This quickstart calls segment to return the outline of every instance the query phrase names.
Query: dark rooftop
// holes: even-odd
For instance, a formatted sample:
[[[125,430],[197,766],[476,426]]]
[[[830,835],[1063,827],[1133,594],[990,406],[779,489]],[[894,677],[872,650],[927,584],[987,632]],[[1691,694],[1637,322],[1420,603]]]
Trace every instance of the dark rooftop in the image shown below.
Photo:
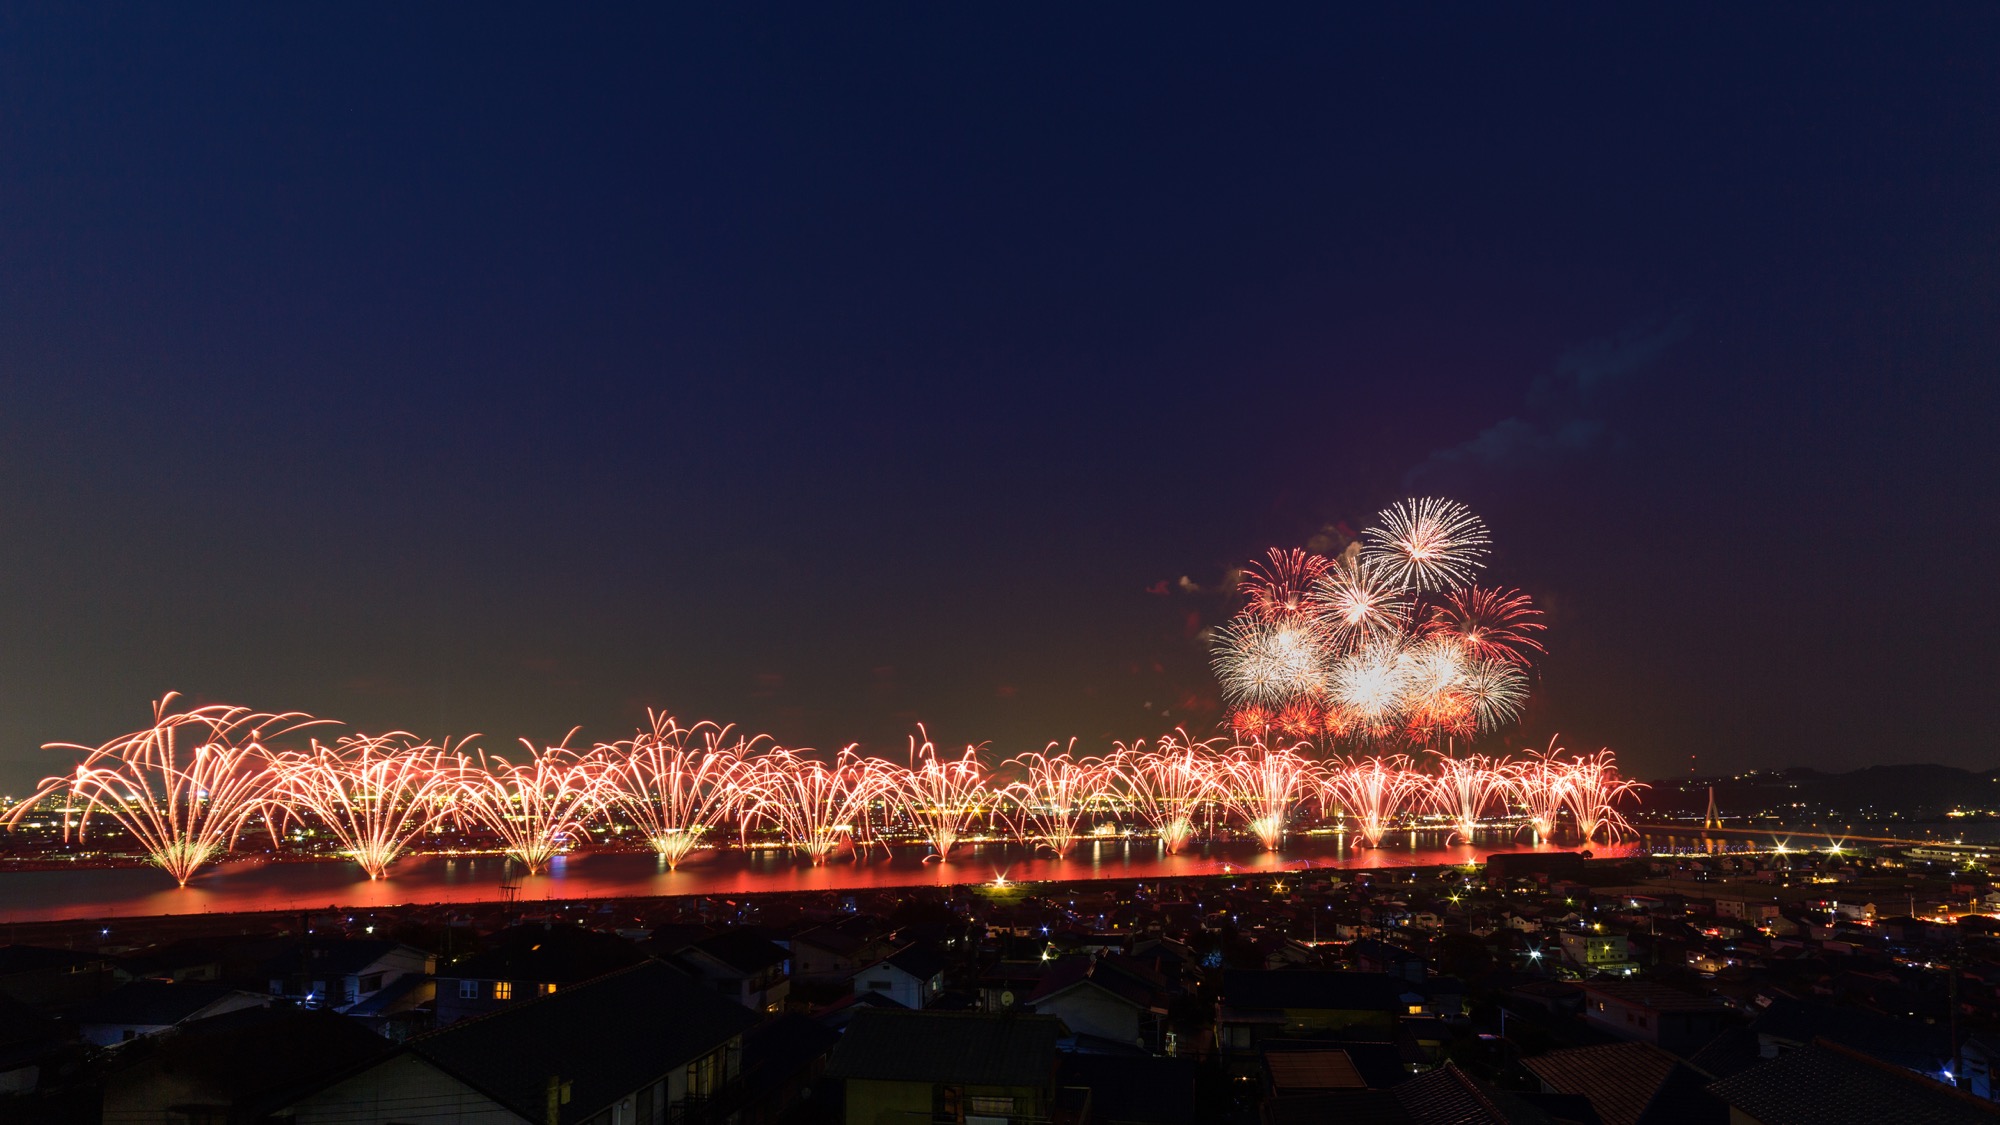
[[[1040,1086],[1052,1081],[1058,1041],[1067,1033],[1059,1020],[1045,1016],[951,1012],[868,1010],[856,1014],[834,1052],[827,1074],[835,1077],[974,1085]]]
[[[726,1043],[758,1022],[757,1015],[662,962],[649,961],[411,1039],[408,1049],[532,1120],[540,1120],[546,1108],[545,1084],[553,1069],[572,1085],[572,1100],[563,1110],[563,1122],[582,1121],[616,1100]]]
[[[1761,1125],[1874,1125],[1892,1121],[1903,1125],[1990,1125],[2000,1117],[2000,1106],[1982,1102],[1936,1082],[1846,1048],[1815,1042],[1710,1085],[1711,1092]]]
[[[131,982],[83,1004],[72,1016],[80,1024],[116,1024],[165,1026],[179,1023],[205,1008],[240,991],[224,985],[209,983],[171,983],[148,980]]]
[[[1309,970],[1225,970],[1220,994],[1223,1004],[1237,1010],[1284,1010],[1401,1011],[1403,995],[1412,990],[1411,982],[1391,974]]]

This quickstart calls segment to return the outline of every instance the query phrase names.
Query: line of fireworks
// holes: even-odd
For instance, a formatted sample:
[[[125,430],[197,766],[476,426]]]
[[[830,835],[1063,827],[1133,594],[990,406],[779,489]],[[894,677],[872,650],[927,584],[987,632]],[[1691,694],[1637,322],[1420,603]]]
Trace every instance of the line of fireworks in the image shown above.
[[[1402,501],[1383,511],[1361,537],[1335,558],[1272,548],[1267,561],[1246,567],[1238,584],[1243,610],[1213,633],[1212,660],[1238,739],[1305,739],[1387,749],[1402,745],[1433,746],[1446,737],[1471,737],[1503,729],[1520,719],[1527,702],[1531,656],[1542,651],[1540,613],[1524,593],[1472,584],[1491,542],[1483,521],[1455,501],[1427,498]]]
[[[1316,759],[1305,746],[1192,739],[1184,730],[1093,756],[1055,745],[987,767],[978,746],[945,756],[928,738],[913,738],[907,766],[844,748],[827,760],[709,722],[685,727],[660,714],[633,737],[580,750],[527,743],[515,760],[467,749],[470,739],[434,744],[405,733],[345,736],[290,751],[269,745],[323,721],[218,705],[174,713],[171,696],[157,704],[152,726],[95,747],[55,744],[85,754],[75,772],[51,777],[4,818],[14,827],[42,800],[64,795],[83,815],[65,821],[66,835],[81,839],[98,816],[112,818],[178,883],[234,847],[246,826],[308,823],[325,829],[371,878],[379,878],[424,836],[450,828],[480,833],[533,873],[600,832],[636,828],[671,869],[734,823],[740,845],[758,834],[817,862],[895,838],[920,840],[940,860],[981,831],[1066,856],[1085,835],[1149,831],[1170,854],[1200,835],[1242,830],[1276,849],[1308,809],[1373,846],[1412,818],[1438,818],[1467,842],[1485,820],[1522,815],[1540,840],[1553,838],[1566,823],[1581,841],[1631,831],[1617,807],[1644,787],[1620,776],[1611,751],[1573,757],[1554,745],[1515,760],[1437,755],[1429,770],[1398,754]]]

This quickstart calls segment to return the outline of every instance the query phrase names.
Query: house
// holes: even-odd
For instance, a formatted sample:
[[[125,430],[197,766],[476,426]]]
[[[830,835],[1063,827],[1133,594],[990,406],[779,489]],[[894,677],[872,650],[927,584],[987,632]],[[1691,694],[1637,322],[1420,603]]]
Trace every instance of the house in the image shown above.
[[[771,1019],[749,1031],[744,1038],[742,1070],[748,1100],[744,1108],[742,1125],[769,1125],[780,1120],[811,1097],[833,1049],[840,1039],[840,1034],[803,1013],[791,1013]]]
[[[1032,1012],[1058,1017],[1073,1034],[1077,1050],[1152,1053],[1161,1049],[1161,1028],[1166,1016],[1165,1002],[1133,976],[1110,966],[1110,960],[1079,957],[1059,961],[1024,1002]]]
[[[246,1008],[269,1006],[270,997],[209,983],[177,984],[145,980],[131,982],[82,1005],[72,1016],[84,1040],[98,1046],[113,1046],[146,1036],[162,1033],[182,1024]]]
[[[1563,960],[1589,974],[1627,975],[1638,967],[1631,957],[1626,935],[1594,932],[1562,932],[1560,939]]]
[[[1584,997],[1583,1012],[1587,1025],[1617,1037],[1653,1043],[1669,1051],[1689,1052],[1715,1036],[1728,1023],[1730,1012],[1719,1003],[1648,982],[1601,978],[1580,982]]]
[[[900,1125],[912,1121],[1007,1123],[1087,1119],[1087,1090],[1079,1094],[1057,1084],[1058,1043],[1067,1030],[1051,1016],[965,1012],[907,1012],[876,1010],[863,1012],[850,1024],[828,1065],[827,1075],[844,1081],[847,1125]]]
[[[271,995],[306,1008],[324,1007],[342,1012],[407,977],[428,975],[434,967],[434,959],[423,951],[398,942],[383,940],[339,940],[303,943],[267,961],[264,970]]]
[[[490,949],[436,969],[436,1025],[441,1028],[463,1018],[484,1013],[604,975],[647,959],[645,952],[626,940],[568,924],[531,925],[517,926],[496,934]]]
[[[1216,1043],[1223,1052],[1247,1055],[1268,1037],[1308,1037],[1322,1033],[1363,1029],[1392,1036],[1400,1016],[1423,1002],[1407,980],[1382,973],[1303,971],[1225,970],[1217,1002]]]
[[[915,946],[907,946],[853,974],[852,981],[855,993],[875,993],[911,1009],[925,1008],[942,988],[946,961],[935,952]]]
[[[1789,1052],[1711,1084],[1708,1090],[1729,1106],[1731,1125],[1804,1125],[1821,1122],[1923,1122],[1927,1125],[1991,1125],[2000,1120],[2000,1107],[1910,1071],[1830,1043],[1816,1041],[1803,1048]]]
[[[1587,1100],[1603,1125],[1728,1125],[1728,1108],[1705,1088],[1712,1079],[1649,1043],[1625,1042],[1556,1050],[1540,1056],[1523,1059],[1522,1064],[1540,1082],[1543,1093],[1579,1096]]]
[[[769,1012],[781,1009],[790,989],[791,953],[783,947],[749,930],[731,929],[699,939],[673,953],[668,959],[752,1010]]]
[[[1548,1122],[1552,1119],[1516,1096],[1476,1080],[1451,1063],[1447,1064],[1388,1089],[1342,1089],[1295,1096],[1267,1098],[1260,1107],[1261,1125],[1325,1125],[1330,1122],[1394,1122],[1400,1125],[1526,1125],[1530,1122]]]
[[[1404,948],[1376,939],[1362,939],[1353,943],[1351,950],[1357,969],[1362,972],[1381,973],[1400,977],[1414,983],[1421,983],[1425,979],[1428,967],[1424,958]]]
[[[295,1090],[298,1084],[382,1056],[390,1046],[357,1022],[328,1011],[257,1007],[187,1023],[125,1051],[103,1077],[103,1117],[108,1122],[171,1121],[227,1123],[263,1121],[276,1102]]]
[[[461,1020],[393,1049],[372,1063],[331,1076],[272,1111],[294,1125],[349,1125],[372,1123],[478,1122],[482,1125],[635,1125],[727,1119],[742,1105],[743,1037],[759,1017],[669,965],[649,960],[493,1011],[481,1019]]]
[[[58,1021],[33,1008],[0,995],[0,1097],[35,1092],[42,1084],[43,1076],[60,1070],[66,1057],[78,1054],[83,1048],[74,1045],[66,1027]]]
[[[1090,1092],[1090,1125],[1197,1125],[1205,1116],[1198,1094],[1198,1063],[1193,1059],[1152,1056],[1131,1056],[1064,1052],[1059,1056],[1058,1081],[1064,1088],[1087,1087]]]
[[[787,943],[792,955],[793,971],[797,976],[807,978],[832,978],[849,977],[864,966],[880,960],[896,949],[885,923],[868,916],[857,916],[834,923],[810,928],[793,934]]]

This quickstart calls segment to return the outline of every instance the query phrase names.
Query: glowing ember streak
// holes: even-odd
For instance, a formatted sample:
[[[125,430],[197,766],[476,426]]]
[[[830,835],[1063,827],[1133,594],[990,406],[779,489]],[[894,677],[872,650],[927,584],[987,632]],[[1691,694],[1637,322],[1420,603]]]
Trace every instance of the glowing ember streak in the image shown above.
[[[1317,788],[1318,774],[1314,764],[1289,748],[1271,748],[1257,745],[1235,750],[1219,763],[1219,782],[1223,787],[1222,801],[1245,821],[1247,828],[1269,849],[1275,849],[1284,835],[1294,806]]]
[[[455,777],[447,766],[447,751],[401,731],[381,736],[351,735],[340,737],[331,748],[315,740],[310,752],[283,754],[275,759],[276,780],[273,793],[276,804],[291,813],[307,812],[336,838],[373,881],[382,878],[400,853],[449,810]]]
[[[672,717],[651,713],[652,730],[642,730],[631,739],[596,747],[608,767],[606,794],[614,807],[644,833],[655,852],[673,869],[703,843],[704,836],[722,822],[738,814],[749,794],[746,758],[767,736],[733,737],[731,728],[704,721],[683,729]]]
[[[184,886],[195,871],[232,848],[249,819],[269,808],[276,776],[265,742],[319,722],[301,713],[263,713],[236,706],[212,705],[177,713],[167,711],[177,696],[169,693],[154,705],[154,725],[94,747],[54,742],[46,748],[82,751],[86,756],[73,774],[46,778],[35,792],[7,815],[10,829],[41,799],[64,789],[85,807],[74,827],[75,839],[85,837],[92,815],[102,812],[124,828],[146,851],[149,858]]]
[[[781,748],[754,759],[747,778],[752,803],[746,806],[746,816],[766,819],[777,826],[787,843],[817,865],[824,863],[867,817],[869,803],[883,792],[884,778],[879,769],[857,756],[850,747],[840,751],[831,767]]]
[[[1400,754],[1387,757],[1376,756],[1337,764],[1326,773],[1326,794],[1322,799],[1322,804],[1337,803],[1356,823],[1356,830],[1371,847],[1378,845],[1403,807],[1426,787],[1423,777],[1409,769],[1409,760]]]
[[[536,752],[533,744],[522,740],[530,759],[516,766],[498,755],[489,760],[482,750],[475,765],[461,755],[455,769],[455,811],[500,839],[506,855],[525,865],[531,875],[543,871],[555,856],[583,839],[585,823],[598,812],[607,796],[605,761],[598,755],[584,756],[559,745]]]
[[[1212,743],[1193,743],[1184,730],[1160,739],[1156,749],[1147,750],[1142,742],[1130,748],[1119,746],[1106,767],[1122,796],[1150,825],[1168,854],[1179,853],[1193,834],[1200,808],[1221,793]]]
[[[1456,589],[1469,583],[1479,567],[1491,541],[1484,523],[1461,503],[1439,498],[1423,498],[1400,501],[1378,514],[1376,525],[1364,531],[1362,559],[1383,567],[1393,582],[1423,591]]]
[[[1621,778],[1616,766],[1615,756],[1608,748],[1591,755],[1579,757],[1564,767],[1566,779],[1562,798],[1575,819],[1581,839],[1587,844],[1593,839],[1600,827],[1605,828],[1608,841],[1614,842],[1624,835],[1632,833],[1631,826],[1615,807],[1620,799],[1631,796],[1647,786],[1643,783]]]
[[[1436,762],[1437,772],[1428,778],[1426,798],[1429,808],[1450,817],[1455,835],[1470,844],[1479,821],[1497,803],[1504,803],[1508,782],[1507,774],[1488,757],[1451,758],[1440,755]]]
[[[986,775],[975,748],[968,745],[957,760],[941,760],[933,743],[926,737],[920,744],[912,737],[911,769],[895,771],[885,788],[897,806],[932,847],[936,860],[945,861],[958,841],[966,836],[989,803]]]
[[[1093,757],[1076,758],[1068,751],[1054,754],[1055,744],[1051,742],[1044,753],[1027,753],[1008,760],[1005,764],[1020,767],[1027,776],[1003,789],[1013,807],[1014,831],[1025,842],[1035,838],[1060,857],[1068,855],[1079,835],[1079,826],[1091,802],[1106,796],[1111,773],[1104,759]]]

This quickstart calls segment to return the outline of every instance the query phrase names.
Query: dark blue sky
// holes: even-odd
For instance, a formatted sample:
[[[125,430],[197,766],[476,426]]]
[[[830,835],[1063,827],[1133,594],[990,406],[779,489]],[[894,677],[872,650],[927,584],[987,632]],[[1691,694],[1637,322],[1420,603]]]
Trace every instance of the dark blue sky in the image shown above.
[[[930,7],[592,14],[525,6],[34,6],[0,10],[0,779],[14,787],[61,763],[37,744],[129,730],[163,690],[443,734],[615,737],[653,706],[740,722],[804,744],[899,741],[913,721],[1011,753],[1057,737],[1139,737],[1216,717],[1197,629],[1228,612],[1221,596],[1146,590],[1220,584],[1229,565],[1417,491],[1449,493],[1485,514],[1499,545],[1492,574],[1550,609],[1550,649],[1519,744],[1612,745],[1636,772],[1915,760],[1993,767],[2000,535],[1991,444],[2000,409],[2000,14],[1992,6],[1502,11],[1455,19],[1193,10]]]

